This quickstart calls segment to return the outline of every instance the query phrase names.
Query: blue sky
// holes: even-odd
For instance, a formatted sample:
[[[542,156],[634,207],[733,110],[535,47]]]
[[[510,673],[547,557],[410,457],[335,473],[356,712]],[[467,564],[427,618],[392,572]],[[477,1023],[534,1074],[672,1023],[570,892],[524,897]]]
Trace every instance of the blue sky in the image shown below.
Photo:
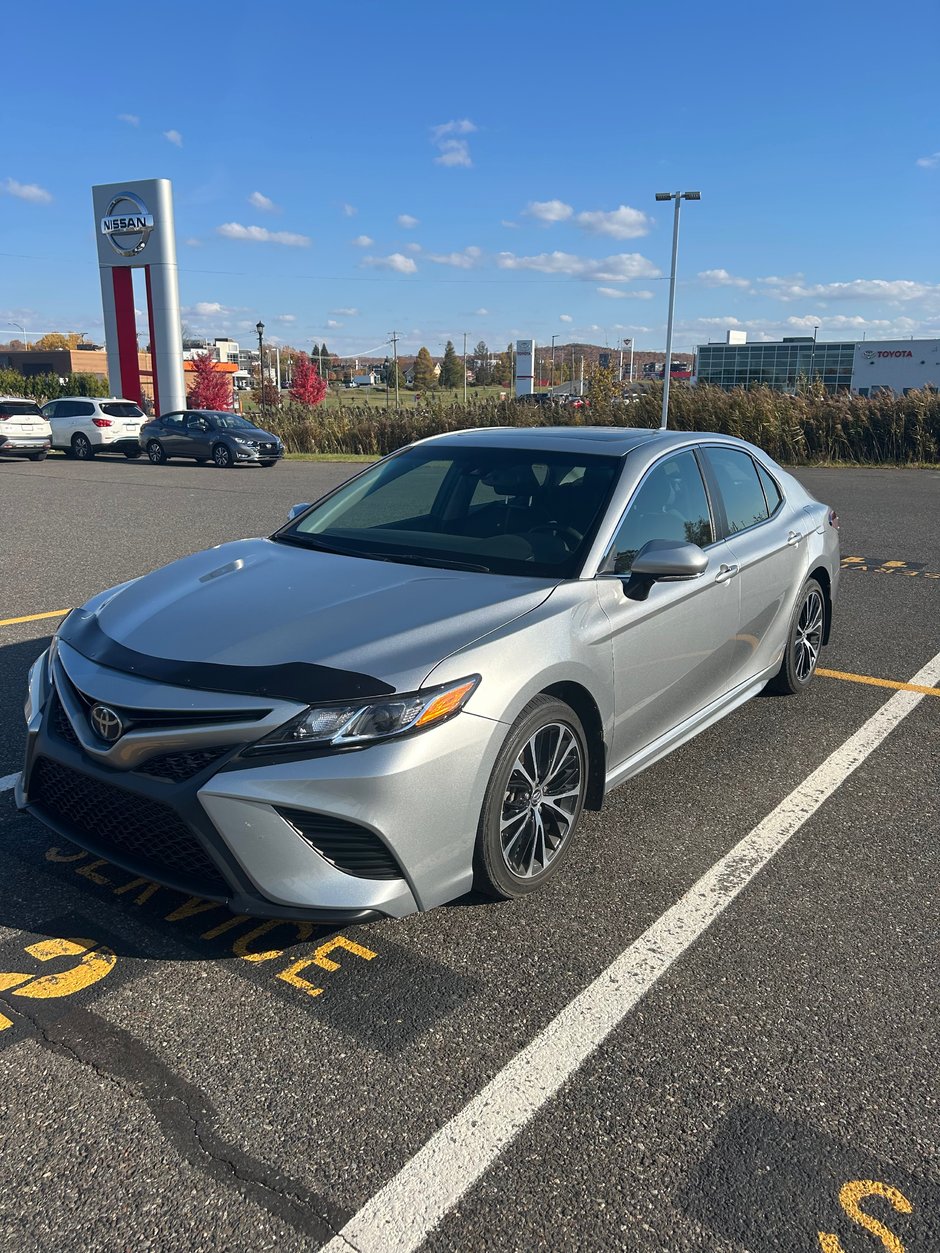
[[[686,350],[738,326],[755,339],[819,332],[820,340],[940,335],[937,210],[940,193],[940,114],[932,52],[938,25],[935,4],[725,3],[485,3],[465,8],[440,3],[244,4],[204,7],[168,1],[144,10],[67,5],[12,7],[6,20],[3,98],[3,143],[0,147],[0,339],[59,328],[102,337],[90,185],[163,176],[173,184],[184,321],[197,332],[251,340],[259,316],[274,340],[302,347],[324,340],[339,354],[383,352],[391,329],[401,333],[400,353],[480,339],[501,349],[511,337],[609,343],[634,335],[637,348],[660,349],[664,341],[673,207],[655,203],[655,191],[700,188],[702,201],[683,205],[675,349]]]

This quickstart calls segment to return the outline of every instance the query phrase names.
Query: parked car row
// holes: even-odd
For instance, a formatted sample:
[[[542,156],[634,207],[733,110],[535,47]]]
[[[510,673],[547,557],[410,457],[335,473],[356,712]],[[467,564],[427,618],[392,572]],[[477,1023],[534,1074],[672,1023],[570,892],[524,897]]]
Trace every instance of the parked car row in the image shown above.
[[[51,401],[41,408],[33,400],[0,397],[0,456],[25,457],[33,461],[43,461],[51,448],[64,452],[67,457],[86,461],[101,453],[119,453],[129,459],[139,459],[145,451],[152,464],[164,464],[173,457],[191,458],[201,465],[210,461],[220,468],[231,468],[239,464],[254,463],[269,468],[285,455],[283,444],[275,434],[262,430],[245,418],[229,412],[202,410],[181,410],[150,419],[136,403],[120,398],[67,397]]]

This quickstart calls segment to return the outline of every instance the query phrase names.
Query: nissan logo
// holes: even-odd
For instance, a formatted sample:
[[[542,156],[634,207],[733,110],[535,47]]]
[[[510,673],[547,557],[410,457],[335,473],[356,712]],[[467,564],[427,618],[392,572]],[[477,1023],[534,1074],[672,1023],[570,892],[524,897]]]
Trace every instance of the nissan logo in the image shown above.
[[[141,199],[133,193],[123,192],[112,199],[105,214],[101,219],[100,228],[118,254],[125,257],[133,257],[144,249],[155,226],[154,219]],[[123,212],[118,212],[119,206],[126,206]]]
[[[90,720],[93,728],[102,740],[108,743],[114,743],[120,738],[124,730],[124,726],[121,719],[113,709],[103,704],[95,704],[90,712]]]

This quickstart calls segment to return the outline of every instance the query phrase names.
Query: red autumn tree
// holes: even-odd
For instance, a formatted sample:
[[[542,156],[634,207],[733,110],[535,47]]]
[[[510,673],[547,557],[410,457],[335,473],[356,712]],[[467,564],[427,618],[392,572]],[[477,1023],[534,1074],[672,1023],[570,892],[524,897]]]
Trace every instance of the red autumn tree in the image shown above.
[[[317,368],[305,353],[299,353],[294,362],[290,395],[294,401],[311,407],[320,404],[327,393],[327,383],[319,374]]]
[[[232,408],[232,389],[230,380],[227,375],[217,369],[211,353],[207,352],[192,357],[193,383],[187,394],[187,404],[191,409],[228,410]]]

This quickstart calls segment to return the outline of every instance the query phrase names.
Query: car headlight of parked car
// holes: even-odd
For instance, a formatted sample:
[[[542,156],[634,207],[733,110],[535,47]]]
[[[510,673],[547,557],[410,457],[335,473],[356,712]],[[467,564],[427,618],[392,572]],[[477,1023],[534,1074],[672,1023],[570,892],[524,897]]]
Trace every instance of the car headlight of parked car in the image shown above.
[[[459,713],[480,682],[480,676],[474,675],[451,684],[409,693],[374,699],[312,706],[261,740],[247,751],[254,753],[295,750],[302,746],[328,746],[339,747],[361,745],[422,730],[438,725]]]

